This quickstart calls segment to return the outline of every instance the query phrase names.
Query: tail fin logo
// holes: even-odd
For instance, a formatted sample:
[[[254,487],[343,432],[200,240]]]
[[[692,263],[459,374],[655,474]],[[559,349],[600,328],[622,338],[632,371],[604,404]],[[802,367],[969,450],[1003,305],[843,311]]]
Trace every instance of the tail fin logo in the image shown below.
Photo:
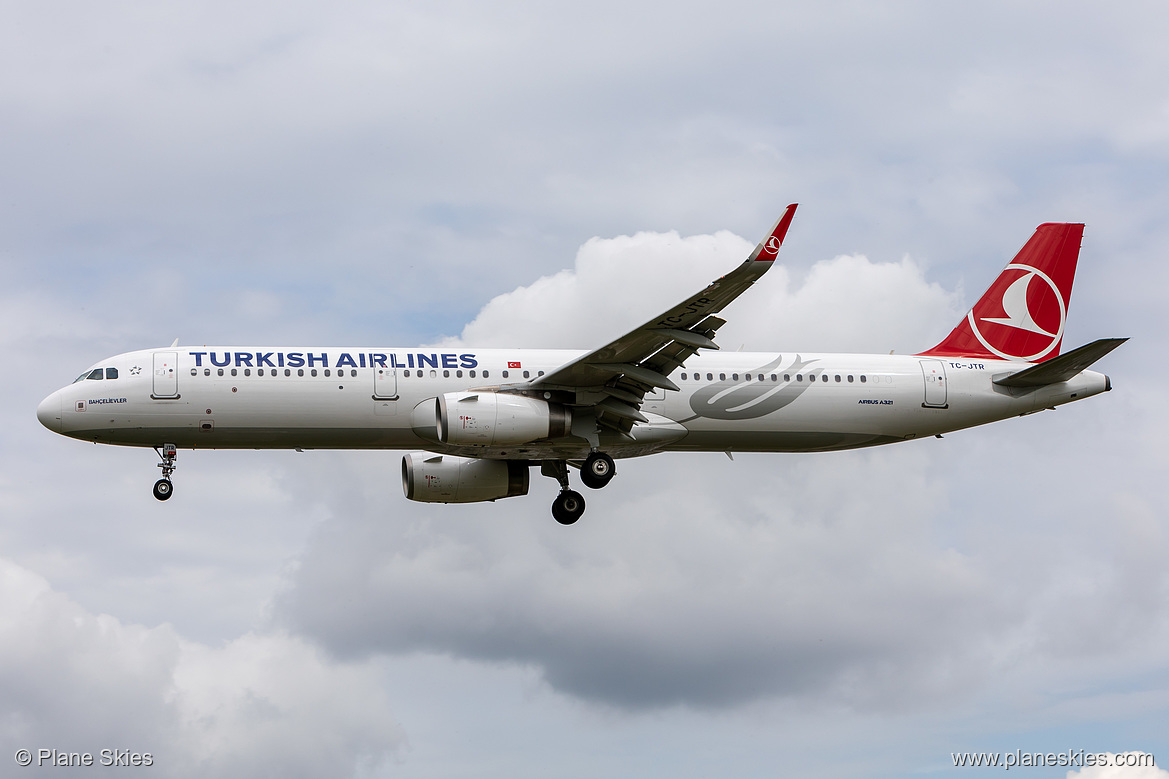
[[[990,352],[1007,360],[1040,361],[1060,346],[1065,325],[1067,305],[1056,284],[1046,273],[1028,265],[1013,263],[1005,268],[995,286],[1002,289],[1001,295],[987,294],[968,315],[969,324],[978,340]]]

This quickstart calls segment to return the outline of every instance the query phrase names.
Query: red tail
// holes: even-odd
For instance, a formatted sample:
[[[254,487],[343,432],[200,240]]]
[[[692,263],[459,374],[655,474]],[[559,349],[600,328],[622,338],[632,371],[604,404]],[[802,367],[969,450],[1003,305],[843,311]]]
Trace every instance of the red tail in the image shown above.
[[[1083,231],[1084,224],[1048,223],[1039,226],[1031,238],[978,301],[958,326],[939,344],[921,355],[1040,362],[1059,355]]]

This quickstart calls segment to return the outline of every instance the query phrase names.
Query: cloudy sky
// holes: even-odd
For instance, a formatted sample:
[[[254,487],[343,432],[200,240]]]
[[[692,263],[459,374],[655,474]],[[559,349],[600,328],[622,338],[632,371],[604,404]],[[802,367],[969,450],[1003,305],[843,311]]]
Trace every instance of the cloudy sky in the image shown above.
[[[5,370],[0,478],[0,766],[20,748],[151,752],[156,776],[430,777],[990,776],[1002,770],[954,769],[951,752],[1147,752],[1169,765],[1169,532],[1164,290],[1169,286],[1169,19],[1160,3],[999,2],[625,3],[275,3],[4,3],[0,39],[0,352]],[[723,348],[912,352],[941,338],[1041,221],[1087,223],[1065,345],[1118,335],[1134,339],[1103,362],[1116,391],[1051,412],[934,439],[870,451],[813,455],[665,455],[628,463],[572,529],[550,520],[555,482],[535,476],[529,497],[473,506],[412,505],[401,496],[398,452],[182,452],[172,501],[153,500],[154,452],[93,446],[50,434],[34,418],[37,401],[105,356],[169,343],[598,346],[733,268],[791,201],[802,203],[776,269],[727,313]],[[1168,771],[1074,768],[1027,769],[1029,777],[1166,779]]]

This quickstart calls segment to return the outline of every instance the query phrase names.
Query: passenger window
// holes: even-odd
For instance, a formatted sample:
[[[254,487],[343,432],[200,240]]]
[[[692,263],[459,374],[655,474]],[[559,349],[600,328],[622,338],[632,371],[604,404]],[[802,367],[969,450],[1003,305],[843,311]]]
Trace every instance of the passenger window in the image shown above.
[[[713,381],[713,375],[712,373],[708,373],[707,376],[707,380],[709,381]]]
[[[835,375],[835,381],[838,382],[838,383],[842,381],[842,379],[840,375]]]
[[[507,370],[503,370],[502,373],[502,377],[504,378],[508,378],[509,376],[509,371]]]
[[[484,369],[483,374],[482,373],[483,378],[488,378],[489,376],[489,371]],[[506,371],[504,374],[506,378]]]
[[[796,377],[797,382],[802,382],[803,379],[802,374],[797,374]]]
[[[105,376],[107,380],[113,380],[118,378],[118,368],[105,368]]]
[[[430,369],[430,378],[437,378],[437,371],[432,369],[431,371]]]
[[[217,371],[218,376],[222,376],[224,375],[224,371],[223,368],[219,368]]]
[[[685,381],[686,379],[687,381],[687,375],[686,373],[682,373],[681,376],[681,380]]]
[[[304,375],[304,369],[300,368],[297,373],[298,377],[303,377]]]
[[[791,381],[790,374],[784,374],[784,380],[785,382],[789,382]]]
[[[191,370],[191,375],[196,377],[197,373],[197,369],[193,368]],[[101,375],[97,375],[96,378],[101,379],[102,377]],[[89,378],[95,378],[92,374]]]
[[[251,372],[250,368],[245,368],[244,371],[244,376],[250,376]]]
[[[265,374],[264,370],[265,369],[261,368],[257,370],[257,375],[263,377]]]
[[[331,373],[330,374],[330,369],[324,369],[324,377],[330,377]]]
[[[736,373],[732,374],[732,380],[734,381],[738,381],[739,376],[737,375],[739,374]]]
[[[291,370],[286,368],[284,372],[284,373],[286,377],[290,377],[291,375]]]
[[[848,375],[847,377],[847,381],[851,384],[854,380],[854,376],[852,375]]]
[[[463,374],[462,370],[457,370],[456,373],[456,377],[458,378],[462,378]]]
[[[357,377],[357,370],[355,369],[351,369],[351,377],[353,378]]]
[[[450,376],[450,371],[448,370],[444,370],[443,373],[443,377],[445,378],[449,378]]]
[[[779,380],[777,374],[771,374],[770,378],[771,382],[775,383]]]
[[[469,377],[471,378],[475,378],[476,376],[476,371],[474,370],[470,370],[469,373]]]
[[[238,369],[236,368],[232,368],[231,370],[231,374],[233,377],[238,375]]]
[[[311,377],[317,377],[318,373],[317,369],[311,369],[310,372]]]
[[[761,375],[758,375],[758,380],[760,381],[764,381],[765,378],[763,374],[759,374]]]
[[[821,380],[824,382],[828,382],[829,378],[827,374],[821,374]]]
[[[751,374],[745,374],[744,377],[746,381],[751,381],[753,377],[752,376]]]
[[[544,371],[540,370],[542,371],[538,371],[537,375],[539,376],[543,376],[544,375]]]
[[[523,372],[523,378],[527,379],[528,378],[530,377],[530,372],[526,370],[524,371]]]
[[[209,368],[205,368],[204,371],[204,375],[206,376],[210,376],[210,370]]]
[[[721,381],[725,381],[726,379],[726,374],[724,373],[720,373],[719,376],[719,380]]]
[[[860,382],[865,384],[867,380],[866,375],[861,375],[860,378]]]

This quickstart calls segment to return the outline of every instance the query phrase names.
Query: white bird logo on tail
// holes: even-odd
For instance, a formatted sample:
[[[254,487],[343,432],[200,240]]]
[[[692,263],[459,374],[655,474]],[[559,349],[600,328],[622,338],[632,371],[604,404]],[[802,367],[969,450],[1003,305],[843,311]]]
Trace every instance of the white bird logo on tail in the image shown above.
[[[1031,361],[1041,359],[1056,349],[1061,340],[1066,320],[1066,303],[1056,284],[1046,273],[1028,265],[1012,263],[1003,272],[1013,269],[1026,272],[1004,290],[1001,300],[1001,305],[1005,317],[975,317],[974,309],[969,313],[968,320],[978,341],[991,352],[1005,359]],[[1045,347],[1032,354],[1014,354],[992,345],[979,326],[981,322],[996,324],[1041,336],[1050,339]],[[1036,278],[1041,279],[1051,290],[1059,306],[1059,323],[1054,331],[1049,331],[1038,324],[1033,316],[1028,298],[1028,293],[1031,281]]]

